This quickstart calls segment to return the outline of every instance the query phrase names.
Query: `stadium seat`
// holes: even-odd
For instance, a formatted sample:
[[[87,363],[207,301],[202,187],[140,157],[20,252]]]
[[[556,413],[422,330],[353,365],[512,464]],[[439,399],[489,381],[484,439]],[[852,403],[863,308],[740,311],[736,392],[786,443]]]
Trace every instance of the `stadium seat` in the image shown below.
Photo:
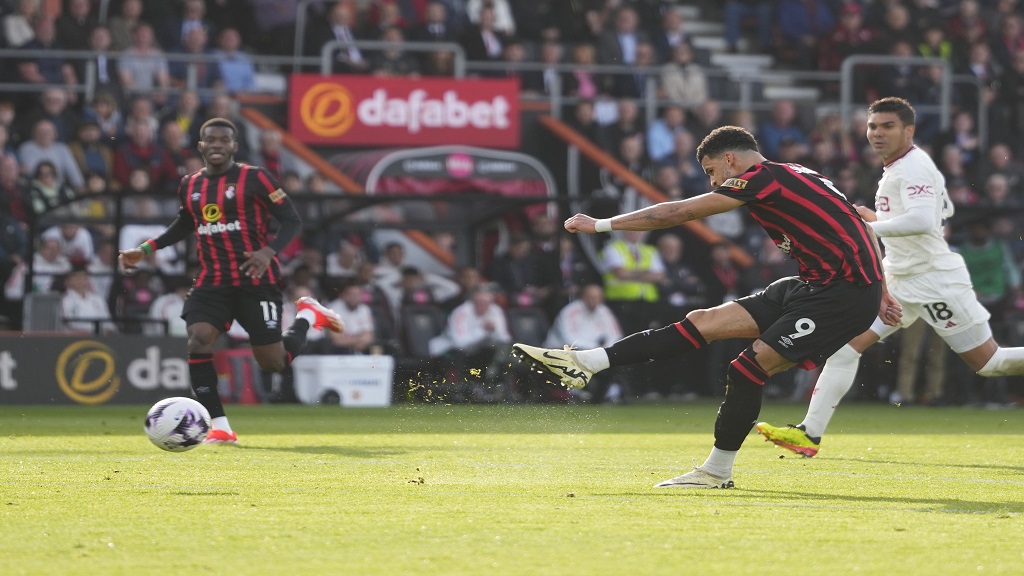
[[[509,329],[514,341],[536,346],[541,346],[546,338],[549,328],[549,323],[546,315],[541,309],[533,307],[511,308],[507,312],[509,323]]]
[[[63,326],[61,294],[57,292],[28,293],[24,299],[24,313],[23,328],[25,332],[40,331],[61,331]]]

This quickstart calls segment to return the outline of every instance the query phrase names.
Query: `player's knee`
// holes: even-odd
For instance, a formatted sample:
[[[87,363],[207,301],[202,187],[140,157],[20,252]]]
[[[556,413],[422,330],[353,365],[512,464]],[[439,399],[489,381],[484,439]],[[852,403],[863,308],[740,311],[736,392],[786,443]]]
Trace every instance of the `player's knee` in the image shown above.
[[[187,339],[187,350],[189,354],[209,354],[213,352],[216,336],[198,331],[189,333]]]

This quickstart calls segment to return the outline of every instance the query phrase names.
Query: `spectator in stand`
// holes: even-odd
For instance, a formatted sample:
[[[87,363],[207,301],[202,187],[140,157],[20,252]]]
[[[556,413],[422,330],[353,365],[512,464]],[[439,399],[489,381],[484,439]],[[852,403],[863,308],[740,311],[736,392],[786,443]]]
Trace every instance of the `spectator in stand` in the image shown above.
[[[57,132],[53,122],[41,118],[32,128],[32,139],[22,143],[19,147],[18,154],[21,164],[23,173],[29,174],[35,172],[37,166],[44,161],[48,161],[55,170],[56,181],[61,183],[66,182],[72,186],[76,192],[84,189],[84,178],[67,145],[57,140]]]
[[[517,234],[510,237],[506,252],[497,256],[492,264],[489,278],[496,283],[508,297],[510,304],[522,307],[532,307],[545,308],[554,290],[558,286],[557,278],[553,277],[553,270],[545,264],[544,254],[535,249],[527,235]]]
[[[634,49],[634,61],[630,63],[634,69],[633,73],[616,74],[612,76],[612,95],[621,98],[634,98],[641,99],[645,98],[649,89],[657,89],[660,73],[653,68],[657,63],[653,46],[647,42],[639,42]]]
[[[472,373],[482,373],[485,382],[500,386],[499,379],[507,369],[512,339],[508,329],[505,313],[495,302],[495,293],[485,285],[476,289],[470,300],[458,306],[450,313],[444,332],[429,341],[429,349],[432,356],[450,356],[457,372],[463,378]],[[478,388],[475,395],[483,396]],[[456,394],[461,394],[462,390],[456,390]]]
[[[114,51],[122,51],[133,45],[133,31],[140,25],[145,23],[142,19],[143,6],[141,0],[122,0],[120,14],[110,18],[108,25],[111,35],[111,46]]]
[[[675,147],[675,157],[672,164],[678,172],[683,193],[683,197],[688,198],[707,192],[707,178],[701,165],[697,162],[695,153],[697,140],[691,131],[676,134]],[[715,215],[708,218],[718,218],[727,213],[720,215]]]
[[[406,32],[412,29],[402,17],[401,8],[392,0],[390,1],[373,2],[364,20],[364,26],[360,34],[363,38],[374,39],[382,39],[385,32],[392,28],[397,28],[403,31],[403,38]]]
[[[655,170],[654,183],[658,190],[667,196],[669,200],[680,200],[685,198],[686,196],[682,187],[679,171],[674,165],[668,164],[663,164]]]
[[[95,253],[92,236],[89,230],[77,224],[66,223],[49,228],[42,233],[41,238],[46,239],[55,239],[60,243],[61,253],[73,264],[85,263],[92,259]]]
[[[924,29],[921,37],[921,41],[918,45],[918,53],[924,57],[934,57],[941,58],[952,64],[954,63],[954,45],[950,40],[946,38],[946,34],[940,22],[933,22]]]
[[[1013,195],[1006,176],[999,174],[990,174],[985,181],[984,195],[979,204],[980,206],[992,209],[994,211],[1008,211],[1017,210],[1023,206],[1021,200]]]
[[[153,322],[144,323],[143,334],[150,336],[160,336],[187,337],[187,329],[185,321],[181,318],[181,314],[187,294],[191,287],[191,280],[183,276],[171,276],[163,279],[168,291],[155,299],[149,308],[149,317]]]
[[[938,135],[932,143],[933,149],[941,150],[950,145],[955,146],[960,152],[965,169],[969,172],[975,172],[983,159],[981,155],[981,142],[977,133],[974,119],[970,112],[964,110],[954,113],[951,129]]]
[[[27,224],[33,216],[32,203],[28,183],[21,177],[20,170],[17,160],[13,155],[0,155],[0,205],[5,206],[5,212],[19,222]]]
[[[111,334],[117,332],[117,328],[111,321],[111,314],[105,299],[92,288],[88,273],[84,265],[76,265],[68,273],[65,281],[66,289],[61,300],[62,314],[66,331]]]
[[[66,4],[67,9],[56,21],[56,32],[64,48],[71,50],[86,50],[89,46],[89,36],[91,31],[98,23],[96,17],[91,14],[90,0],[69,0]]]
[[[446,50],[440,50],[426,53],[422,67],[425,76],[432,77],[450,77],[454,76],[454,52]]]
[[[87,120],[96,122],[100,129],[102,142],[108,147],[113,147],[123,135],[123,118],[118,105],[117,100],[113,94],[107,91],[97,91],[92,101],[83,112],[83,117]]]
[[[581,349],[587,349],[609,345],[621,339],[623,335],[619,322],[612,310],[604,302],[604,290],[599,284],[591,283],[581,287],[579,299],[567,303],[558,313],[548,333],[544,346],[557,348],[566,343]],[[614,370],[595,374],[588,384],[586,391],[594,398],[599,401],[605,398],[606,392],[610,387]]]
[[[6,40],[6,47],[17,48],[34,39],[35,35],[33,25],[39,11],[39,2],[35,0],[18,0],[13,11],[3,17],[3,36]]]
[[[595,98],[604,82],[604,80],[587,68],[596,64],[596,52],[592,44],[581,43],[574,46],[572,52],[572,58],[573,70],[562,76],[563,86],[562,85],[563,94],[580,98],[589,99]]]
[[[801,155],[806,155],[809,151],[809,144],[806,134],[797,122],[797,112],[794,101],[783,99],[775,102],[773,106],[772,120],[762,125],[758,133],[758,141],[762,152],[770,157],[777,157],[782,144],[784,140],[789,140],[802,146]]]
[[[520,85],[525,85],[524,81],[525,73],[519,65],[527,61],[527,56],[526,49],[523,43],[517,39],[511,38],[504,43],[503,62],[509,65],[502,71],[495,75],[507,78],[515,78],[519,79]]]
[[[23,126],[25,132],[29,131],[37,122],[44,119],[50,121],[56,130],[58,141],[66,144],[70,143],[76,131],[79,117],[73,111],[68,108],[68,93],[61,89],[52,88],[44,90],[40,97],[40,106],[34,110],[24,118]]]
[[[707,99],[699,103],[688,116],[688,121],[687,128],[697,142],[702,141],[704,137],[714,129],[726,123],[722,111],[719,101],[711,99]]]
[[[459,287],[459,292],[451,297],[439,303],[442,309],[449,313],[457,306],[469,300],[478,287],[485,283],[480,271],[474,266],[463,266],[458,269],[456,273],[455,280]]]
[[[336,312],[342,320],[345,330],[340,333],[333,333],[328,334],[332,347],[331,352],[337,354],[367,354],[376,341],[376,332],[375,323],[372,311],[365,302],[364,288],[360,284],[353,282],[345,285],[341,288],[338,298],[326,305]]]
[[[218,75],[227,91],[234,94],[254,91],[256,87],[256,77],[255,66],[249,54],[241,50],[241,35],[236,28],[229,27],[221,30],[218,36],[218,49],[212,53],[218,57]]]
[[[1011,15],[1001,21],[999,32],[998,36],[991,41],[992,52],[995,59],[1002,67],[1007,68],[1012,65],[1013,56],[1024,51],[1024,26],[1019,15]]]
[[[415,41],[454,42],[458,36],[457,31],[449,24],[447,7],[442,2],[434,1],[427,4],[424,14],[423,23],[415,29],[411,37]]]
[[[671,104],[665,107],[660,118],[651,123],[646,133],[647,150],[650,160],[656,164],[661,163],[669,159],[675,154],[676,134],[687,131],[685,124],[685,111],[681,105]]]
[[[488,8],[492,9],[494,16],[494,22],[493,29],[500,34],[507,36],[516,36],[516,23],[514,19],[513,12],[510,6],[509,0],[466,0],[466,13],[471,24],[479,25],[483,18],[483,11]]]
[[[372,26],[379,26],[379,31],[391,26],[398,26],[408,33],[423,21],[427,4],[427,0],[380,0],[371,4],[367,16],[368,23]],[[388,23],[385,27],[380,25],[382,21]],[[395,16],[384,14],[394,12]]]
[[[163,53],[156,45],[152,27],[145,23],[139,23],[132,32],[132,45],[122,51],[119,66],[121,77],[121,84],[128,94],[142,94],[160,104],[166,101],[166,91],[171,85],[168,63]]]
[[[630,171],[644,180],[650,182],[652,177],[651,167],[646,155],[643,134],[639,133],[622,139],[616,158],[621,163]],[[639,209],[635,202],[640,201],[635,190],[624,181],[617,176],[610,176],[611,183],[622,193],[621,209],[626,210]]]
[[[111,296],[111,289],[116,271],[116,265],[117,251],[113,242],[105,239],[99,242],[93,255],[86,265],[93,287],[98,294],[106,300]]]
[[[951,39],[964,45],[968,45],[987,37],[989,27],[981,13],[980,6],[977,0],[960,0],[957,11],[947,22],[947,29]]]
[[[112,177],[113,157],[111,150],[101,140],[102,134],[98,123],[91,120],[84,120],[78,125],[77,138],[68,146],[81,172],[85,174],[94,174],[106,178]]]
[[[852,55],[870,52],[875,49],[876,35],[872,28],[865,26],[863,14],[863,8],[859,4],[851,2],[842,5],[838,27],[821,41],[818,65],[821,70],[839,70],[843,60]]]
[[[892,53],[894,46],[898,43],[906,43],[913,47],[916,43],[919,35],[917,31],[912,28],[908,9],[904,5],[897,3],[889,3],[884,5],[885,12],[883,22],[878,28],[875,41],[876,45],[875,51],[883,54]],[[914,53],[913,48],[910,53]]]
[[[29,255],[31,247],[28,236],[28,227],[26,223],[18,220],[6,211],[1,211],[0,216],[0,287],[5,287],[8,281],[14,274],[16,269],[23,269]],[[4,303],[5,297],[0,293],[0,303]],[[6,306],[0,305],[0,310],[6,310]],[[21,278],[21,274],[14,280]]]
[[[92,84],[96,93],[105,92],[115,96],[120,99],[122,95],[121,79],[117,58],[101,54],[88,59],[75,60],[73,64],[76,70],[76,76],[81,79],[82,84]],[[96,52],[107,52],[111,50],[111,37],[109,29],[104,26],[94,26],[89,33],[87,49]],[[90,62],[92,66],[88,66]]]
[[[158,133],[160,124],[158,119],[153,112],[153,102],[147,98],[140,96],[136,96],[129,104],[126,117],[124,121],[124,132],[122,140],[127,139],[127,126],[134,123],[140,123],[148,125],[154,134]]]
[[[355,9],[351,2],[343,0],[335,3],[330,9],[326,23],[318,28],[312,28],[307,35],[306,54],[319,56],[326,42],[336,41],[341,43],[336,49],[333,61],[333,72],[343,74],[363,73],[368,69],[369,63],[363,53],[354,43],[357,39],[358,24]]]
[[[19,62],[18,69],[21,81],[30,84],[49,84],[75,86],[78,82],[73,65],[62,57],[50,56],[34,56]],[[34,28],[35,35],[33,39],[20,46],[23,50],[41,51],[46,52],[63,50],[64,46],[58,41],[54,21],[48,17],[41,17],[35,21]],[[76,93],[70,93],[69,100],[76,101]]]
[[[208,48],[208,34],[205,28],[199,27],[193,27],[186,33],[182,44],[176,45],[172,51],[176,56],[188,56],[188,60],[175,59],[168,64],[168,72],[172,86],[179,89],[192,88],[192,81],[196,89],[218,89],[223,87],[223,82],[220,76],[220,67],[218,63],[204,58],[213,55],[213,51]]]
[[[338,244],[337,250],[328,255],[326,261],[326,275],[334,279],[354,279],[365,259],[362,252],[357,246],[347,239],[341,239]]]
[[[117,147],[114,154],[112,187],[116,190],[127,189],[129,185],[129,176],[132,170],[141,169],[148,172],[151,186],[158,190],[162,190],[161,157],[160,150],[155,140],[153,131],[147,122],[130,122],[126,127],[128,140]]]
[[[187,140],[180,124],[173,121],[167,121],[162,124],[160,135],[160,158],[159,179],[161,183],[161,189],[154,191],[169,202],[177,200],[176,191],[182,177],[190,173],[186,168],[187,159],[197,156],[195,147],[191,145],[186,146],[181,143]],[[166,206],[173,211],[174,207]]]
[[[656,59],[659,63],[666,63],[673,59],[675,51],[679,46],[691,46],[692,40],[685,30],[685,21],[683,15],[675,6],[669,5],[661,9],[661,26],[651,34],[651,42],[655,49]]]
[[[841,116],[834,111],[826,114],[819,120],[818,124],[808,137],[812,143],[827,141],[831,144],[832,155],[828,160],[828,164],[844,164],[856,161],[857,157],[856,147],[849,133],[843,129]],[[831,177],[834,172],[824,174]]]
[[[996,128],[1002,103],[997,101],[999,86],[998,79],[1004,68],[993,61],[989,45],[983,42],[977,42],[969,46],[967,57],[963,63],[957,67],[957,73],[972,75],[976,81],[969,87],[965,86],[959,88],[955,94],[954,98],[964,109],[977,110],[979,103],[979,94],[976,86],[982,87],[980,96],[989,107],[989,125]],[[996,130],[1004,128],[1000,126]],[[995,106],[996,110],[991,109]]]
[[[65,181],[59,177],[57,169],[51,160],[42,160],[37,163],[30,183],[30,194],[35,215],[39,216],[50,210],[56,209],[59,205],[64,204],[76,197],[77,193],[67,185]],[[69,210],[61,209],[57,214],[61,216],[70,216]]]
[[[613,29],[602,32],[599,43],[599,59],[602,64],[623,65],[632,65],[637,64],[637,54],[639,45],[643,43],[650,45],[646,32],[638,29],[638,17],[636,11],[631,7],[625,6],[616,11]],[[654,61],[652,46],[651,63]]]
[[[158,123],[162,126],[171,123],[178,125],[180,140],[174,144],[175,149],[183,147],[194,148],[198,143],[199,136],[198,132],[203,120],[200,113],[200,99],[197,93],[191,90],[187,90],[179,93],[174,107],[163,114]]]
[[[777,21],[780,34],[778,49],[780,59],[789,63],[800,69],[812,69],[817,64],[819,41],[831,33],[836,24],[836,18],[827,0],[780,0],[778,4],[779,17]]]
[[[458,41],[465,50],[467,60],[473,61],[496,62],[501,60],[503,55],[503,47],[507,39],[505,35],[495,29],[495,13],[493,8],[485,7],[480,11],[478,24],[466,28]],[[493,75],[493,73],[488,73],[484,75]]]
[[[0,157],[7,156],[16,156],[16,150],[10,140],[10,133],[8,127],[4,124],[0,124]]]
[[[435,0],[435,2],[443,5],[445,9],[446,21],[446,27],[451,30],[456,37],[470,24],[467,9],[467,0]]]
[[[158,32],[158,42],[165,47],[188,45],[188,35],[194,30],[203,30],[206,36],[214,35],[217,31],[213,29],[212,25],[206,18],[206,8],[203,0],[184,0],[182,10],[182,16],[160,21],[163,25]]]
[[[996,142],[989,147],[987,158],[988,161],[984,173],[1005,176],[1008,185],[1016,196],[1024,190],[1024,165],[1015,159],[1012,151],[1006,143]]]
[[[773,27],[767,23],[775,22],[775,0],[726,0],[724,8],[724,15],[726,42],[728,51],[734,53],[738,51],[740,39],[745,27],[743,22],[750,20],[756,22],[755,27],[757,31],[757,45],[753,50],[757,52],[771,52]]]
[[[400,47],[385,49],[375,53],[371,57],[369,68],[374,75],[384,77],[395,76],[417,78],[420,73],[420,61],[400,48]],[[401,29],[397,27],[392,27],[383,32],[380,39],[383,41],[401,44],[404,40],[404,35]]]
[[[702,67],[694,61],[694,50],[689,43],[681,43],[673,48],[670,61],[662,65],[660,73],[660,93],[661,97],[668,99],[681,106],[688,108],[693,108],[709,101],[708,85],[706,75]]]
[[[282,153],[282,137],[280,131],[273,129],[263,129],[259,135],[259,148],[254,155],[254,164],[263,166],[276,178],[280,178],[283,173],[289,171],[283,158]]]
[[[617,116],[616,121],[605,129],[603,141],[599,143],[606,152],[614,153],[620,149],[622,140],[635,134],[645,131],[644,123],[640,116],[638,104],[634,99],[623,98],[616,101]]]
[[[206,0],[206,19],[214,31],[222,31],[228,28],[235,28],[241,35],[240,45],[251,46],[255,45],[256,39],[256,25],[253,5],[247,0]]]
[[[550,95],[557,89],[564,94],[569,81],[569,74],[562,73],[556,68],[561,64],[562,56],[562,46],[556,42],[545,42],[541,45],[540,54],[540,62],[546,66],[543,70],[531,70],[523,72],[522,79],[521,91],[539,94]]]
[[[649,328],[656,315],[656,307],[660,297],[658,287],[664,279],[665,267],[656,248],[645,241],[647,235],[643,232],[625,231],[615,235],[615,239],[606,244],[601,254],[601,264],[603,271],[606,300],[622,323],[625,331],[633,332]]]
[[[32,280],[33,289],[37,292],[49,292],[56,277],[66,275],[71,269],[71,264],[61,252],[60,240],[51,238],[49,239],[41,239],[37,251],[33,257],[32,271],[33,275]]]

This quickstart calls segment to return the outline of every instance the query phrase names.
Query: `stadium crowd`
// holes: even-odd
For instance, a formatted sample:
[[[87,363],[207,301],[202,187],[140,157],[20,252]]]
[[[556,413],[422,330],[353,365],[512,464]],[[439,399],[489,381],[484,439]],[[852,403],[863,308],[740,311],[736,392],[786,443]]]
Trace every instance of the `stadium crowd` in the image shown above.
[[[679,4],[696,5],[702,19],[723,22],[726,53],[771,54],[778,69],[836,71],[847,55],[872,54],[940,57],[977,85],[957,85],[949,130],[935,113],[920,114],[916,142],[936,159],[959,214],[950,230],[1001,341],[1019,345],[1024,301],[1020,275],[1024,255],[1020,211],[1024,200],[1024,65],[1024,7],[1016,0],[744,0],[685,2],[650,0],[374,0],[301,3],[295,0],[113,0],[103,23],[97,0],[6,0],[0,3],[0,47],[25,51],[26,57],[0,57],[0,83],[39,89],[0,92],[0,284],[5,287],[0,310],[9,328],[18,329],[26,291],[63,291],[67,330],[182,334],[178,313],[190,273],[187,247],[151,256],[150,268],[128,278],[114,273],[117,249],[138,244],[174,216],[178,180],[203,166],[195,150],[198,127],[209,117],[229,117],[242,129],[237,160],[267,167],[290,193],[337,194],[318,173],[303,179],[282,153],[279,133],[247,134],[238,101],[258,89],[259,74],[287,72],[254,62],[261,55],[291,55],[295,41],[298,8],[305,5],[309,18],[299,43],[307,56],[318,56],[326,42],[338,41],[333,72],[387,76],[451,76],[452,51],[363,50],[354,40],[452,42],[461,45],[470,61],[507,65],[479,68],[470,75],[519,78],[523,96],[545,96],[558,89],[567,97],[566,123],[674,200],[704,193],[708,180],[693,155],[696,144],[717,125],[736,124],[752,130],[768,159],[805,164],[827,176],[855,203],[871,205],[882,166],[863,137],[863,115],[844,127],[836,108],[807,106],[789,99],[774,99],[769,112],[731,108],[713,74],[709,48],[699,48]],[[708,248],[680,231],[608,237],[594,263],[548,214],[522,213],[503,248],[477,262],[461,262],[452,277],[425,272],[406,260],[402,243],[374,244],[367,235],[352,232],[298,242],[280,255],[289,275],[289,295],[322,297],[347,320],[349,331],[310,343],[318,352],[410,354],[417,347],[404,322],[406,307],[436,307],[444,315],[427,353],[445,358],[443,379],[456,381],[475,373],[477,383],[455,392],[467,398],[492,398],[495,380],[520,397],[551,399],[557,392],[537,385],[516,389],[524,374],[506,374],[508,343],[539,317],[540,341],[596,346],[751,292],[795,270],[762,232],[735,212],[707,219],[714,232],[754,254],[756,264],[743,270],[731,262],[725,243]],[[1008,404],[1020,390],[1018,382],[979,382],[938,344],[903,337],[898,388],[868,384],[866,395],[906,402]],[[605,375],[589,392],[596,402],[719,394],[708,367],[734,356],[729,343],[718,343],[694,366],[651,364],[630,373]],[[939,103],[942,66],[877,65],[857,82],[857,102],[900,95],[920,107]],[[579,180],[592,214],[605,218],[646,201],[603,168],[583,163]],[[920,345],[951,368],[928,370],[928,387],[918,393],[914,388]],[[648,125],[643,105],[652,85],[661,104]],[[89,60],[46,55],[55,50],[102,51]],[[806,390],[799,379],[775,384],[776,396]],[[897,381],[878,361],[864,381]],[[130,223],[120,230],[98,223],[117,211]],[[630,65],[632,73],[596,72],[590,65]],[[522,62],[579,65],[571,70],[516,66]],[[837,95],[835,83],[815,82],[827,100]],[[210,55],[217,59],[189,66],[187,55]],[[94,86],[91,98],[67,87]],[[987,141],[979,138],[979,121],[988,126]],[[977,118],[980,97],[989,116]],[[683,368],[694,378],[671,378]],[[896,354],[891,345],[875,354]]]

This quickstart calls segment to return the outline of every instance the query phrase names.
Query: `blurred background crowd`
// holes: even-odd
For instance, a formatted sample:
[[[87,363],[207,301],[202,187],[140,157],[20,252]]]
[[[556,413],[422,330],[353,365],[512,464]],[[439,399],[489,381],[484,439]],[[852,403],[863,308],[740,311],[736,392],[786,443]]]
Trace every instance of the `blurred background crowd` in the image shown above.
[[[523,102],[553,102],[549,112],[670,199],[706,193],[709,182],[694,157],[695,146],[715,127],[730,123],[751,129],[769,160],[801,163],[826,175],[855,203],[871,205],[882,166],[865,142],[863,104],[881,96],[903,96],[920,108],[916,144],[932,153],[959,213],[948,226],[949,238],[965,258],[1000,343],[1020,346],[1024,302],[1020,274],[1024,256],[1020,211],[1024,201],[1024,7],[1016,0],[740,0],[677,2],[662,0],[302,0],[1,0],[0,7],[0,263],[0,313],[8,330],[22,330],[26,297],[36,293],[60,294],[62,330],[182,335],[179,311],[194,265],[188,244],[155,253],[148,268],[129,278],[115,273],[116,251],[156,235],[175,215],[178,180],[203,166],[195,147],[201,122],[216,116],[232,119],[241,127],[237,160],[266,167],[299,202],[310,195],[343,201],[344,195],[327,177],[304,168],[284,148],[280,131],[257,128],[240,116],[240,107],[271,94],[280,98],[289,72],[321,70],[313,61],[329,42],[331,73],[447,78],[456,74],[455,43],[469,60],[467,76],[519,79]],[[501,243],[446,272],[429,271],[407,257],[405,244],[346,229],[307,235],[280,255],[288,274],[288,299],[313,294],[344,315],[349,331],[310,342],[317,353],[394,353],[412,375],[426,370],[453,387],[448,397],[469,400],[569,400],[567,394],[508,368],[508,346],[514,339],[585,348],[610,343],[625,333],[671,323],[689,311],[743,296],[796,269],[740,211],[710,218],[707,224],[723,240],[710,246],[681,230],[604,236],[592,255],[560,230],[568,203],[553,211],[513,209]],[[919,325],[865,356],[860,396],[903,403],[1012,405],[1021,398],[1019,381],[979,379]],[[725,341],[700,358],[606,374],[576,399],[613,402],[717,395],[722,385],[708,377],[742,345]],[[574,176],[590,214],[604,218],[649,202],[601,163],[583,162]],[[854,79],[855,114],[844,123],[837,74],[847,56],[885,55],[905,58],[868,64]],[[798,398],[807,393],[814,374],[782,375],[769,384],[770,395]],[[753,83],[750,92],[737,93],[743,65],[790,79],[779,87]],[[376,205],[362,221],[396,218],[388,205]],[[737,245],[753,257],[751,266],[737,266],[728,249]],[[303,207],[306,225],[316,224],[322,202]],[[407,42],[439,43],[437,50],[403,50]],[[359,47],[370,39],[396,43],[382,49]],[[547,147],[523,150],[551,163]],[[233,342],[244,342],[244,332],[232,330]],[[945,93],[950,72],[959,80]],[[434,233],[441,246],[452,237]]]

